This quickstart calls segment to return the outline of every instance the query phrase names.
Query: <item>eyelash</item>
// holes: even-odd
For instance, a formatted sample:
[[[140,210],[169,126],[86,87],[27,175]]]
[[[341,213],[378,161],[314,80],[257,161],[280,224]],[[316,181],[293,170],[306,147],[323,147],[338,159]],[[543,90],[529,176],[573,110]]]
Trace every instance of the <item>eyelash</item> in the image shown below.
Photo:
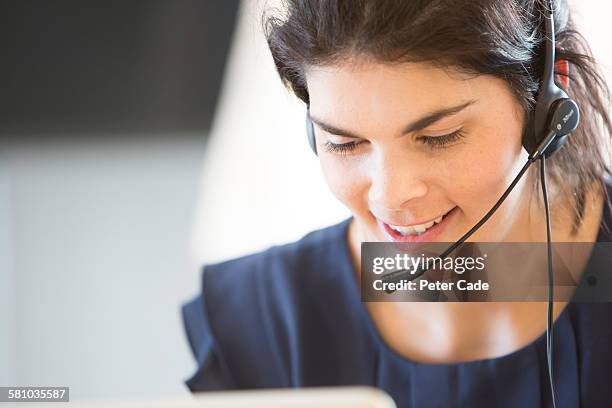
[[[417,140],[433,149],[441,149],[445,148],[452,143],[464,137],[461,129],[449,134],[435,137],[429,136],[423,136],[417,137]],[[337,144],[327,141],[323,144],[327,152],[343,155],[347,155],[356,149],[362,142],[352,142],[341,144]]]
[[[434,137],[428,136],[421,136],[416,139],[419,140],[423,143],[428,145],[433,148],[444,148],[449,145],[455,142],[464,137],[464,135],[462,132],[462,128],[456,131],[446,135],[438,136]]]

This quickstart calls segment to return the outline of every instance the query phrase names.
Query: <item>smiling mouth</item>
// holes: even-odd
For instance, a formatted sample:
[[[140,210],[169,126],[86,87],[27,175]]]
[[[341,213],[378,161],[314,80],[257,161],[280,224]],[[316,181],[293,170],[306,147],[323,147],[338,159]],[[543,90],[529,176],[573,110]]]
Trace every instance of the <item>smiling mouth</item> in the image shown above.
[[[381,221],[387,231],[392,237],[397,239],[406,238],[415,238],[430,235],[429,233],[439,229],[438,226],[444,222],[447,216],[453,212],[458,207],[454,207],[442,215],[425,223],[405,226],[389,224],[383,221]]]
[[[439,224],[448,213],[447,213],[437,218],[426,223],[409,226],[399,226],[388,224],[390,228],[396,231],[403,236],[412,235],[416,235],[424,233],[436,224]]]

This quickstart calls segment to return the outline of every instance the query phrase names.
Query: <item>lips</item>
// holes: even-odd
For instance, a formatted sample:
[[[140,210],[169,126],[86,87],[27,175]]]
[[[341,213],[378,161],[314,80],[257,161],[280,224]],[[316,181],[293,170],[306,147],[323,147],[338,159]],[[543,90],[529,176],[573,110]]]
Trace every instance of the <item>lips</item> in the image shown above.
[[[423,242],[434,241],[445,229],[457,211],[458,207],[455,207],[444,215],[439,223],[435,223],[436,219],[420,224],[412,224],[412,226],[394,226],[379,219],[377,219],[378,224],[384,232],[389,241],[396,242]],[[399,227],[406,232],[415,232],[418,234],[412,235],[404,235],[395,229]],[[423,228],[430,224],[429,228]]]

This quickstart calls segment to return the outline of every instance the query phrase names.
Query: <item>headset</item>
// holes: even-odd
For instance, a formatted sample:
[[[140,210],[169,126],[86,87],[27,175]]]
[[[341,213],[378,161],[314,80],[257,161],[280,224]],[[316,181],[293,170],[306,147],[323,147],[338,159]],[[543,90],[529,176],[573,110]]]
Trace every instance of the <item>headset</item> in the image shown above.
[[[552,401],[552,406],[556,408],[553,367],[553,329],[552,318],[554,294],[553,289],[552,254],[550,218],[546,181],[545,161],[564,146],[569,136],[578,126],[580,119],[580,110],[576,102],[570,98],[564,89],[555,82],[556,43],[553,0],[545,0],[541,11],[544,23],[545,39],[544,55],[545,59],[544,69],[535,105],[522,138],[522,145],[529,154],[528,160],[515,178],[490,211],[471,229],[439,256],[442,260],[448,256],[483,225],[496,211],[528,169],[535,161],[540,161],[540,175],[546,220],[547,238],[548,292],[547,324],[546,335],[548,375]],[[429,270],[422,267],[416,271],[399,270],[383,276],[385,281],[415,280]],[[306,118],[306,129],[310,148],[317,154],[316,141],[314,127],[307,109]]]

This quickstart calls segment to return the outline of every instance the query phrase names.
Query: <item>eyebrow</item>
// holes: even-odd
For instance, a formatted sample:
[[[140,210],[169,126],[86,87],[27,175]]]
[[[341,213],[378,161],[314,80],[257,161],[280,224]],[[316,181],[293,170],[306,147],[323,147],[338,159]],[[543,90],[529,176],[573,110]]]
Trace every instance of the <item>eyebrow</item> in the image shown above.
[[[459,105],[440,109],[430,113],[404,127],[401,134],[404,135],[425,128],[433,124],[446,117],[454,115],[465,109],[469,106],[477,102],[476,100],[470,100]],[[314,117],[309,113],[308,114],[310,119],[322,129],[331,134],[352,138],[364,138],[356,134],[347,130],[344,130],[332,125],[328,124],[321,120]]]

